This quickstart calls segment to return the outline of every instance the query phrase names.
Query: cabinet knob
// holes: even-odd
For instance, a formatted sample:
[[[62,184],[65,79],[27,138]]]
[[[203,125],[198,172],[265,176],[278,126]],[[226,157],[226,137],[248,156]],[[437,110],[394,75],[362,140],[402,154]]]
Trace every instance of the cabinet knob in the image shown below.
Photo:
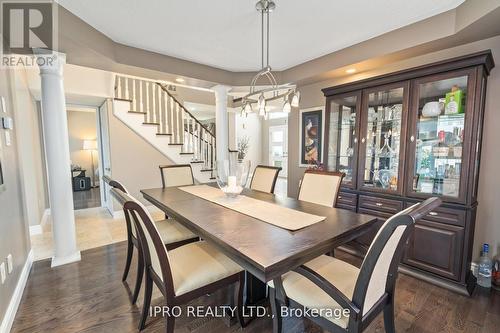
[[[361,141],[363,143],[365,143],[365,138],[362,138]]]
[[[379,207],[383,206],[383,204],[379,202],[375,203],[375,205]]]
[[[342,195],[341,197],[339,194],[338,199],[342,199]]]
[[[358,139],[356,138],[354,138],[354,143],[357,143],[358,141]]]
[[[415,137],[413,135],[410,137],[410,141],[413,142],[415,141]]]
[[[437,216],[438,214],[439,213],[435,212],[432,211],[428,214],[432,216]]]

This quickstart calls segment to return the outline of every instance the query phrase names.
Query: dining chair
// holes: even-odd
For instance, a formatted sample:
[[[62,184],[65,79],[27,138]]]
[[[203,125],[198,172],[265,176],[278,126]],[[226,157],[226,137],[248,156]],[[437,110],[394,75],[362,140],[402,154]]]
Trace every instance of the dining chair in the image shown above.
[[[191,165],[189,164],[179,164],[175,165],[160,165],[159,167],[161,176],[162,186],[163,188],[170,187],[185,186],[194,184],[194,178]]]
[[[129,272],[135,246],[138,252],[138,262],[136,282],[132,298],[132,304],[136,303],[141,286],[144,274],[144,262],[136,232],[134,227],[131,222],[130,217],[127,211],[123,209],[125,217],[127,232],[127,254],[125,268],[122,277],[122,281],[126,280]],[[173,219],[154,221],[157,228],[166,244],[167,248],[172,249],[188,243],[199,241],[199,237]],[[127,194],[129,193],[125,186],[118,181],[109,178],[105,175],[104,179],[111,187],[118,189]]]
[[[132,218],[139,240],[144,258],[146,271],[145,280],[145,289],[142,314],[138,330],[144,330],[151,302],[153,283],[157,286],[164,298],[165,305],[170,309],[187,303],[197,298],[234,284],[236,288],[235,298],[237,317],[242,327],[244,327],[242,308],[243,303],[244,271],[240,266],[206,242],[202,241],[188,244],[170,250],[165,247],[164,241],[151,216],[143,204],[119,189],[112,189],[113,195],[123,203],[124,208]],[[166,314],[166,333],[173,333],[175,325],[175,317]]]
[[[309,309],[317,309],[308,317],[323,328],[331,332],[362,332],[379,313],[383,311],[385,331],[391,333],[395,332],[394,317],[394,295],[399,263],[406,243],[414,228],[415,221],[426,215],[441,204],[441,199],[434,197],[410,207],[389,218],[382,226],[373,241],[359,269],[343,261],[326,255],[322,255],[270,282],[270,298],[273,315],[273,329],[274,333],[281,332],[281,302],[292,308]],[[338,315],[345,310],[348,315]],[[324,310],[329,308],[331,312]]]
[[[274,193],[274,190],[277,179],[279,172],[283,169],[280,167],[258,165],[255,169],[251,182],[250,187],[251,189],[269,193]]]
[[[341,183],[345,174],[341,172],[324,171],[318,170],[307,169],[304,174],[299,187],[299,191],[298,200],[305,201],[330,207],[335,207]]]

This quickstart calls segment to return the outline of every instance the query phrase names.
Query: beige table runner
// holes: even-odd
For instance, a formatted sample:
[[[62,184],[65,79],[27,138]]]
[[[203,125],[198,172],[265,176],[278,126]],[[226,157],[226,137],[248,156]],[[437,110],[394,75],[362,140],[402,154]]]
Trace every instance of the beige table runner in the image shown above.
[[[255,199],[247,196],[241,195],[236,198],[228,198],[220,189],[205,185],[178,187],[182,190],[191,194],[233,210],[252,217],[288,230],[295,231],[316,223],[325,220],[325,217],[302,212],[275,204]]]

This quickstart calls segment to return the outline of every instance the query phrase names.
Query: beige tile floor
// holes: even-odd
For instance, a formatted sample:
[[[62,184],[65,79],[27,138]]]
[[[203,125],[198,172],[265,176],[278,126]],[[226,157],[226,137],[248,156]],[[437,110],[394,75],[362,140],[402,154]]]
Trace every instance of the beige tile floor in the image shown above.
[[[126,240],[126,226],[124,217],[116,218],[112,217],[105,208],[101,207],[75,211],[75,218],[77,242],[78,249],[81,251],[114,243]],[[34,253],[34,259],[39,260],[52,257],[53,253],[53,242],[51,225],[49,221],[43,228],[43,233],[38,235],[31,235],[31,242]],[[152,214],[155,219],[162,219],[162,212],[153,212]]]

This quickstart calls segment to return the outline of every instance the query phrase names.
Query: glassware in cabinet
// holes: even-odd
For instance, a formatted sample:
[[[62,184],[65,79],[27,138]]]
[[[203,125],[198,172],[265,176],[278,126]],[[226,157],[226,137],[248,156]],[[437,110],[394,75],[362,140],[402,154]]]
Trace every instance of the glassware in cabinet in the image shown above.
[[[359,187],[366,190],[402,193],[402,181],[404,164],[401,158],[404,154],[404,147],[406,128],[406,118],[408,102],[408,95],[409,85],[405,83],[377,88],[364,91],[364,100],[362,112],[359,177]]]
[[[327,169],[331,171],[337,171],[344,172],[343,186],[353,188],[355,185],[355,173],[357,161],[357,150],[358,138],[357,134],[359,123],[359,113],[360,93],[334,96],[329,99],[327,137],[328,139],[326,147],[327,163]]]

